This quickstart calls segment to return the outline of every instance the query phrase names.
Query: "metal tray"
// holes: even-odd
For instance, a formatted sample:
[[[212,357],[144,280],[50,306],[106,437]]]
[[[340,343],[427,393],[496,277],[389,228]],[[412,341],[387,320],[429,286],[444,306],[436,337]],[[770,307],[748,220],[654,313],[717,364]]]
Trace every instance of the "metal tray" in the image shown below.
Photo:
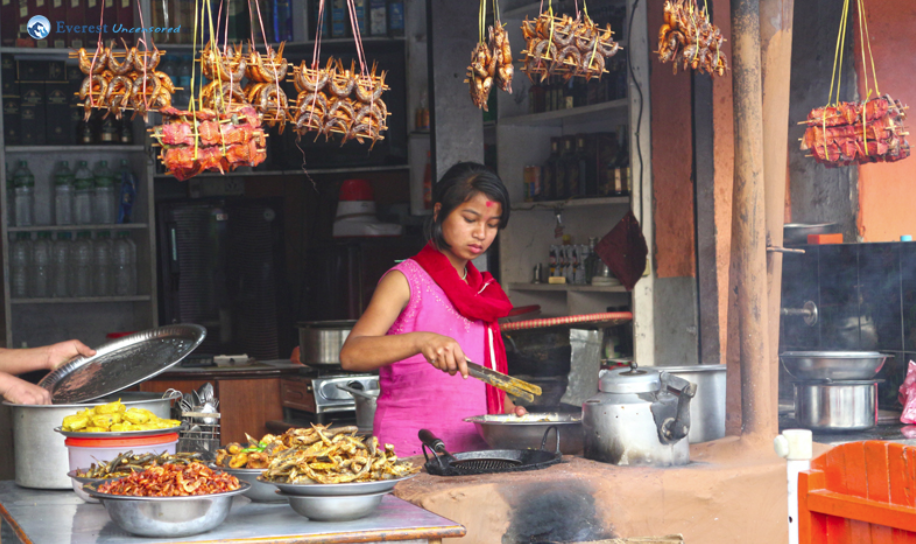
[[[413,474],[402,478],[369,482],[333,484],[293,484],[273,482],[258,478],[258,481],[276,486],[285,494],[316,497],[321,496],[351,496],[364,495],[391,491],[399,483],[418,475]]]
[[[157,429],[134,431],[108,432],[81,432],[63,431],[61,427],[55,427],[54,431],[59,433],[66,437],[81,438],[126,438],[152,436],[163,434],[178,433],[188,427],[183,424],[178,426],[162,429]]]
[[[152,378],[177,364],[201,344],[206,335],[206,328],[195,324],[176,324],[140,332],[123,337],[96,348],[97,354],[91,357],[77,357],[46,376],[37,384],[51,392],[52,403],[57,404],[85,402],[112,394]]]

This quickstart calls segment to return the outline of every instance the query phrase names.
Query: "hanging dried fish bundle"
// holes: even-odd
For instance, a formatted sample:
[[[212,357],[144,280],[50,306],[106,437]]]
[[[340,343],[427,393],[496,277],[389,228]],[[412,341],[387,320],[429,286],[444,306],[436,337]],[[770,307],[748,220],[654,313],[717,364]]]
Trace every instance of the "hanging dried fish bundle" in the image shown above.
[[[182,181],[206,171],[217,171],[225,173],[241,166],[255,166],[266,160],[266,135],[261,125],[261,116],[252,106],[245,106],[233,112],[217,112],[213,110],[181,111],[171,107],[160,109],[164,124],[153,128],[151,134],[162,147],[160,159],[167,169],[167,173]]]
[[[279,126],[278,132],[282,134],[286,123],[289,118],[289,108],[288,99],[279,82],[286,80],[289,68],[289,63],[283,56],[285,41],[279,45],[275,54],[268,46],[266,57],[262,57],[258,51],[250,44],[246,73],[250,82],[244,87],[247,99],[262,115],[264,120],[270,127]]]
[[[497,21],[496,25],[488,27],[489,38],[487,43],[479,42],[472,52],[471,63],[467,70],[466,78],[464,82],[469,84],[471,98],[478,108],[488,111],[487,103],[490,91],[494,85],[498,85],[500,89],[511,94],[511,84],[514,73],[514,69],[508,35],[502,24]]]
[[[829,167],[834,167],[875,162],[895,162],[910,156],[910,147],[905,137],[904,124],[908,107],[886,95],[863,102],[841,102],[834,106],[816,108],[809,113],[807,120],[801,123],[808,126],[801,141],[801,150],[810,150],[816,161]]]
[[[659,31],[659,40],[657,53],[661,62],[673,62],[673,70],[675,74],[680,63],[683,70],[692,69],[723,76],[728,68],[726,56],[722,50],[724,39],[719,28],[710,22],[707,10],[699,8],[695,0],[667,0],[664,7],[664,22]]]
[[[522,70],[532,80],[538,73],[542,82],[552,75],[561,75],[566,81],[575,76],[583,77],[587,80],[607,72],[605,68],[606,58],[613,56],[623,48],[613,40],[613,32],[608,24],[604,30],[583,13],[575,18],[566,15],[555,17],[548,13],[541,13],[535,21],[524,19],[521,29],[526,42]]]
[[[316,132],[325,135],[326,139],[333,133],[342,135],[341,145],[349,140],[354,139],[363,144],[365,138],[373,142],[384,139],[381,133],[387,129],[388,108],[380,95],[389,88],[385,83],[386,71],[376,76],[377,68],[374,64],[370,74],[360,74],[353,62],[348,70],[342,64],[330,58],[325,69],[309,68],[304,62],[298,67],[294,67],[293,82],[299,93],[296,104],[290,111],[290,118],[294,120],[296,133]]]
[[[134,110],[133,118],[139,113],[147,121],[147,112],[171,106],[172,95],[177,89],[168,75],[156,70],[163,52],[156,49],[152,51],[140,51],[137,47],[125,48],[124,52],[116,52],[113,40],[110,47],[99,47],[91,56],[84,47],[71,55],[77,58],[81,70],[86,76],[78,94],[83,104],[86,121],[90,117],[92,109],[108,109],[106,116],[113,113],[117,119],[121,118],[124,110]]]
[[[248,62],[242,51],[242,45],[220,51],[211,41],[201,50],[200,61],[202,74],[211,81],[203,89],[201,93],[201,108],[219,111],[236,111],[246,106],[251,105],[241,86],[242,81],[245,75]]]

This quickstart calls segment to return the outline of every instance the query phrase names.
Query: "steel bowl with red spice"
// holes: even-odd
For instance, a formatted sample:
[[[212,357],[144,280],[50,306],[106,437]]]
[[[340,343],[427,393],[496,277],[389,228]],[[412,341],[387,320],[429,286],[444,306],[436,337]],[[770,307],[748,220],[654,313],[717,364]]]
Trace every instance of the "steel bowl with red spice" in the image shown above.
[[[220,525],[227,518],[234,497],[248,491],[250,484],[238,481],[236,477],[198,463],[183,466],[168,464],[152,467],[119,479],[107,480],[98,484],[86,484],[84,490],[92,497],[101,502],[116,525],[135,535],[153,537],[177,537],[193,535],[209,531]]]

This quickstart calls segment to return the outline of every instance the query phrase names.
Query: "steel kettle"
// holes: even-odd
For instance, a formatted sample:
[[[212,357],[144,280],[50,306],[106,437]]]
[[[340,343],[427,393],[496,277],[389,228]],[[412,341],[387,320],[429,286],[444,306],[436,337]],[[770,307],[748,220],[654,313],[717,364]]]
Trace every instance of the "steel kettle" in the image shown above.
[[[584,437],[584,456],[589,459],[620,465],[643,465],[666,466],[683,465],[689,463],[689,442],[687,438],[690,427],[690,402],[696,393],[697,386],[679,377],[653,369],[639,369],[634,361],[630,366],[604,371],[600,378],[598,394],[584,402],[582,410],[582,421]]]

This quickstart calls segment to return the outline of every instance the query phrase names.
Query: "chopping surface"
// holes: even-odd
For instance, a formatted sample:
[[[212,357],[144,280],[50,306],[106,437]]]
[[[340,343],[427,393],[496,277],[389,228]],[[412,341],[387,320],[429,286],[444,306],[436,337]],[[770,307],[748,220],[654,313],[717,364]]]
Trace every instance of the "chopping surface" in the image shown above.
[[[328,542],[332,533],[334,543],[438,539],[464,536],[466,530],[463,526],[387,494],[376,512],[367,518],[343,522],[314,522],[297,514],[287,505],[253,503],[245,497],[235,497],[228,519],[220,527],[210,532],[181,538],[181,542],[262,543],[267,539],[272,543],[291,542],[301,543]],[[17,525],[20,541],[31,544],[155,544],[174,540],[137,537],[125,532],[112,522],[103,505],[85,503],[71,491],[44,491],[21,488],[11,481],[2,481],[0,485],[0,514],[2,518],[4,543],[8,537],[16,538],[9,532],[11,519]]]

